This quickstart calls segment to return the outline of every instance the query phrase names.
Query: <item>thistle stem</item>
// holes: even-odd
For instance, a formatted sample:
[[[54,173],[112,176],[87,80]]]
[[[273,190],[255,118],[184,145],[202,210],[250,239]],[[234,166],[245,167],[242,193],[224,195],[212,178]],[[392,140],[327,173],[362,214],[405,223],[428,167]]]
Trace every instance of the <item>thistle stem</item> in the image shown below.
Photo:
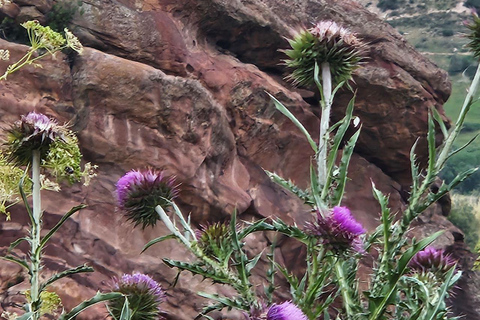
[[[223,265],[205,255],[203,251],[198,246],[195,240],[190,242],[180,231],[176,225],[172,221],[161,206],[157,205],[154,210],[159,214],[161,219],[169,230],[173,234],[199,259],[211,267],[223,277],[227,279],[229,284],[234,288],[252,305],[256,304],[255,296],[248,284],[248,279],[241,280],[239,277],[231,272],[227,265]],[[179,218],[183,227],[195,238],[195,234],[190,226],[185,220],[180,210],[176,204],[172,203],[176,214]]]
[[[319,146],[317,156],[317,160],[318,182],[321,190],[324,188],[327,180],[327,158],[328,140],[329,136],[328,133],[331,109],[332,81],[330,67],[329,62],[323,62],[321,65],[322,77],[322,81],[323,101],[321,101],[322,110],[321,115],[320,127],[319,142]]]
[[[31,277],[30,282],[31,286],[30,291],[30,295],[31,299],[30,306],[31,311],[36,313],[32,316],[34,320],[40,319],[39,318],[38,310],[40,307],[39,273],[41,262],[40,237],[42,212],[41,211],[40,177],[40,151],[34,149],[32,159],[32,176],[33,188],[32,192],[33,204],[33,221],[31,239]]]
[[[347,317],[347,319],[353,319],[353,311],[351,307],[353,303],[352,298],[350,294],[350,289],[348,285],[347,280],[345,277],[343,266],[343,261],[339,260],[338,259],[335,263],[335,269],[337,277],[339,284],[339,289],[341,292],[342,297]]]
[[[443,167],[448,158],[449,153],[454,141],[460,132],[462,128],[466,115],[470,109],[472,102],[473,97],[476,95],[480,82],[480,64],[477,68],[476,73],[468,91],[454,128],[452,132],[448,136],[445,142],[445,144],[438,158],[437,157],[436,168],[439,172]]]

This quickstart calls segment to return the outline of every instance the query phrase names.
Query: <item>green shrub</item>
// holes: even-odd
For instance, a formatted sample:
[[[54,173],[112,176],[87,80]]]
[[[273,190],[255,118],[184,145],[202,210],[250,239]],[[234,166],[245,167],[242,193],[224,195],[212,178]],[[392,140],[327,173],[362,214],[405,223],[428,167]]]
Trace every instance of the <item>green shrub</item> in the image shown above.
[[[63,33],[64,29],[67,28],[71,29],[70,25],[73,18],[76,13],[83,14],[84,10],[81,9],[82,1],[78,0],[72,1],[58,1],[52,6],[52,10],[46,14],[46,21],[45,25],[50,27],[53,30],[57,32]],[[13,42],[24,44],[30,44],[26,30],[18,23],[14,20],[8,17],[6,17],[0,20],[0,38]]]
[[[480,123],[465,123],[462,129],[463,134],[464,133],[471,132],[475,132],[480,131]]]
[[[24,27],[17,23],[13,19],[6,17],[1,20],[0,25],[0,37],[8,41],[13,42],[24,44],[29,44],[29,41],[27,33]]]
[[[467,0],[464,2],[464,6],[474,8],[478,10],[480,9],[480,0]]]
[[[447,37],[453,36],[454,35],[454,31],[450,29],[443,29],[441,32],[442,36]]]
[[[64,28],[68,28],[73,18],[76,13],[83,14],[84,10],[80,8],[82,5],[82,1],[78,0],[79,1],[62,1],[56,2],[53,6],[51,11],[46,14],[47,21],[46,23],[49,27],[55,31],[59,32],[63,32]]]
[[[480,165],[480,147],[473,148],[471,145],[467,150],[455,155],[447,162],[445,167],[440,176],[447,182],[451,182],[458,173],[462,172],[468,168],[477,167]],[[476,191],[480,191],[480,171],[477,171],[468,178],[463,182],[455,189],[462,194],[467,194]]]
[[[395,10],[401,7],[405,2],[404,0],[380,0],[377,5],[377,7],[381,9],[382,11],[391,10]]]
[[[448,68],[448,72],[451,74],[456,74],[464,72],[468,67],[474,64],[474,60],[472,56],[466,55],[453,55],[451,59],[450,58],[450,63]]]
[[[478,219],[476,215],[474,207],[463,197],[457,197],[454,195],[453,207],[448,218],[452,223],[464,232],[465,236],[465,243],[473,250],[477,244],[479,240],[480,221]]]

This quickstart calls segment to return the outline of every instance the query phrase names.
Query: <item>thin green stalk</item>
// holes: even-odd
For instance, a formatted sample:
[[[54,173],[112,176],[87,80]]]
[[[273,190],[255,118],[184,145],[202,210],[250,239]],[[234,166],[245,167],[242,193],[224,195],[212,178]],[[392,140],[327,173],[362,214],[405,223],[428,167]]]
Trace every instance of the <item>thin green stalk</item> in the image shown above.
[[[350,295],[350,289],[348,285],[347,278],[346,280],[343,268],[343,261],[338,259],[335,263],[335,269],[337,277],[339,284],[339,288],[341,292],[344,307],[347,315],[347,319],[353,319],[354,313],[353,315],[353,311],[351,307],[353,304],[352,298]]]
[[[33,221],[31,239],[31,277],[30,282],[31,286],[30,291],[30,296],[31,300],[30,305],[30,311],[34,312],[32,319],[35,320],[39,319],[40,315],[37,311],[40,307],[40,298],[39,273],[41,262],[41,250],[37,250],[40,245],[41,217],[42,214],[41,209],[40,178],[40,150],[34,150],[32,160],[32,176],[33,188],[32,192],[33,202]]]
[[[468,91],[461,110],[457,120],[455,124],[455,128],[450,134],[445,142],[445,144],[437,160],[436,165],[437,170],[441,170],[447,160],[454,141],[460,132],[462,128],[466,115],[468,112],[472,103],[472,99],[477,93],[480,82],[480,65],[479,65],[473,80]]]
[[[172,234],[174,234],[186,247],[191,250],[192,246],[191,242],[185,237],[182,234],[179,230],[172,222],[164,210],[160,205],[155,206],[155,210],[161,219]]]
[[[326,183],[327,179],[327,165],[328,133],[331,108],[332,100],[331,102],[332,88],[332,80],[331,75],[330,66],[328,62],[323,62],[321,65],[322,77],[322,81],[323,101],[321,101],[322,110],[321,116],[319,140],[319,144],[317,156],[317,161],[318,181],[320,189],[323,189]]]
[[[241,293],[244,298],[252,304],[256,303],[255,296],[248,284],[248,279],[246,279],[246,283],[243,281],[236,275],[232,273],[228,266],[221,264],[205,255],[203,251],[197,245],[196,241],[190,241],[183,235],[175,224],[171,220],[161,206],[157,205],[154,210],[159,214],[161,219],[169,230],[173,234],[199,259],[208,264],[214,270],[228,279],[229,283],[237,290]],[[180,219],[183,227],[194,236],[194,232],[184,219],[178,207],[174,204],[175,213]]]
[[[20,69],[26,65],[30,65],[36,61],[41,59],[51,54],[52,56],[56,51],[60,51],[68,47],[67,45],[64,46],[59,48],[54,51],[48,51],[43,54],[36,57],[32,59],[30,59],[35,51],[39,49],[38,48],[34,48],[32,47],[21,59],[15,63],[9,66],[6,71],[0,78],[0,80],[6,80],[8,75],[13,73]]]

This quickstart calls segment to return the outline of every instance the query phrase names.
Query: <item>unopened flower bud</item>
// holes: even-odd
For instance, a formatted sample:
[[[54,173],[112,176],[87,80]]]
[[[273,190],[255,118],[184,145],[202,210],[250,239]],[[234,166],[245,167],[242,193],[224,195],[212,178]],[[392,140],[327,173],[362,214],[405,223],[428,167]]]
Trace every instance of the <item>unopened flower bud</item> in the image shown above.
[[[342,81],[350,80],[353,71],[358,68],[363,58],[363,53],[365,46],[356,36],[354,33],[332,21],[320,21],[314,27],[307,30],[300,31],[294,38],[289,40],[291,48],[283,52],[290,58],[285,60],[286,65],[293,70],[287,78],[293,81],[294,85],[305,86],[310,86],[314,84],[314,72],[315,64],[320,65],[325,62],[329,63],[333,79],[336,84]]]
[[[432,247],[428,247],[423,250],[418,252],[409,262],[409,266],[412,270],[425,273],[425,272],[440,273],[445,273],[456,265],[456,261],[448,255],[444,253],[444,251],[440,249],[436,249]]]

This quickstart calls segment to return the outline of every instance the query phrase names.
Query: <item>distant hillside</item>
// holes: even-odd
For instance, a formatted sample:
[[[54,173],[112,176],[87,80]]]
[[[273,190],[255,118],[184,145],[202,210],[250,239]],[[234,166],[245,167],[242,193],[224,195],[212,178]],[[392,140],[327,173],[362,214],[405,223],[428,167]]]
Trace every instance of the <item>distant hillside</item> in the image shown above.
[[[464,46],[469,41],[465,38],[466,28],[463,23],[471,18],[471,9],[466,6],[476,6],[480,9],[480,0],[469,0],[465,1],[451,0],[357,0],[357,1],[392,25],[419,51],[426,55],[439,66],[449,72],[452,83],[452,95],[445,105],[445,110],[450,119],[455,119],[462,105],[471,78],[475,72],[477,62]],[[480,141],[475,141],[466,151],[453,158],[443,173],[443,177],[448,180],[461,170],[470,167],[476,167],[480,165]],[[458,148],[480,132],[480,102],[470,112],[465,124],[463,132],[457,143]],[[457,189],[463,193],[480,192],[480,173],[477,173],[472,177]]]

